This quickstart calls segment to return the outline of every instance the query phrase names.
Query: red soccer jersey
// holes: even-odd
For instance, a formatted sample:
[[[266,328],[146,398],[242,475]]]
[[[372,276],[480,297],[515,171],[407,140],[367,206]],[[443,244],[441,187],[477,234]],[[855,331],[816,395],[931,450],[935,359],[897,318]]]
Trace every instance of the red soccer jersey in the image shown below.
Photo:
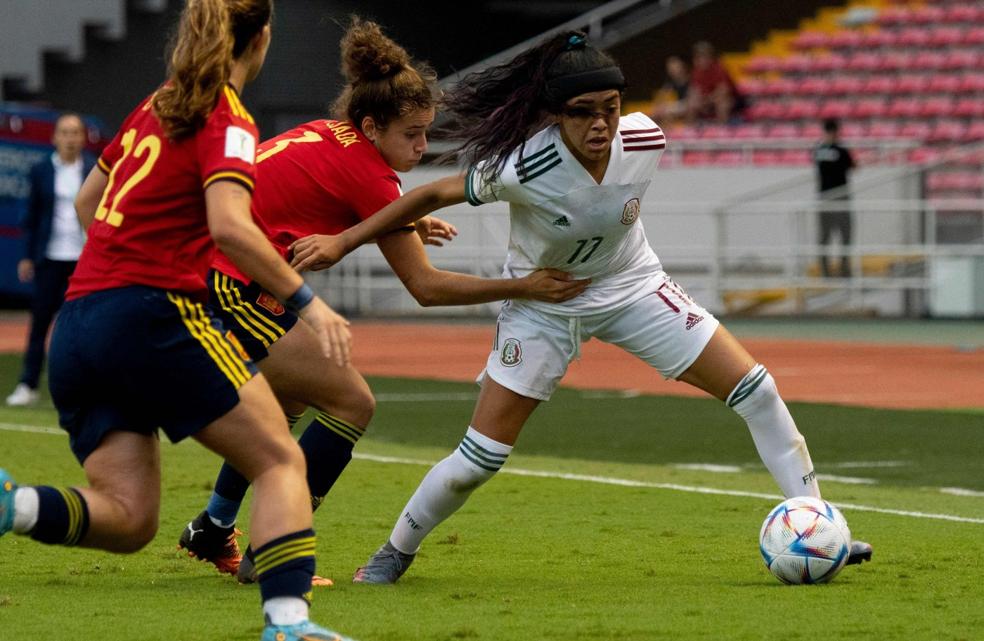
[[[300,238],[314,234],[337,234],[367,218],[401,195],[400,180],[371,142],[350,122],[317,119],[260,144],[257,154],[257,184],[252,203],[253,217],[277,250],[287,259],[290,244]],[[220,252],[216,252],[213,267],[247,284],[251,280]]]
[[[206,290],[205,278],[214,252],[206,217],[205,188],[217,180],[233,180],[252,190],[255,179],[254,162],[258,133],[253,119],[245,109],[232,86],[226,86],[204,126],[195,133],[175,142],[166,137],[148,98],[129,115],[118,133],[99,158],[98,167],[108,175],[108,182],[66,296],[69,300],[96,291],[138,284],[202,296]]]

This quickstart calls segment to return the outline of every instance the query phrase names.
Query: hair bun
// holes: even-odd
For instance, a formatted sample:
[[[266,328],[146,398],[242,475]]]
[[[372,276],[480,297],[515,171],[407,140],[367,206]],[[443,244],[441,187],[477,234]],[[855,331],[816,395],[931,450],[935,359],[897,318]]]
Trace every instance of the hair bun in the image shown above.
[[[364,81],[381,80],[395,75],[411,64],[409,54],[395,42],[383,34],[381,27],[376,23],[353,16],[351,23],[341,42],[342,62],[342,70],[348,82],[354,84]]]

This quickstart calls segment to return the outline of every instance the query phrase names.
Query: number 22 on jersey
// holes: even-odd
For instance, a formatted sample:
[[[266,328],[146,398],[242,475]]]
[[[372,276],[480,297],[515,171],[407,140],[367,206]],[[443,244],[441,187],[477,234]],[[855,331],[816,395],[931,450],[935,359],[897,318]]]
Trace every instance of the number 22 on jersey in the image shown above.
[[[95,213],[95,220],[104,220],[107,224],[119,228],[125,216],[119,209],[120,202],[124,199],[128,192],[149,175],[161,152],[161,139],[155,135],[149,135],[136,142],[137,129],[129,129],[121,139],[123,153],[119,160],[115,163],[110,173],[104,195]],[[143,162],[136,171],[130,176],[113,197],[111,202],[108,202],[109,196],[112,193],[117,171],[131,153],[137,160],[144,158]]]

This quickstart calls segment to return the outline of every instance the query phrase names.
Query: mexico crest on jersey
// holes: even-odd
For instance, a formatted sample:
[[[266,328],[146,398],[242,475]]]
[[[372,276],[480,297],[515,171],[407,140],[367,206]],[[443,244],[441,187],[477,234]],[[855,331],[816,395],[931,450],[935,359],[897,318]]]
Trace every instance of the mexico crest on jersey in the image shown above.
[[[620,221],[623,225],[631,225],[636,221],[639,215],[641,207],[639,198],[633,198],[625,203]]]
[[[513,338],[509,338],[504,341],[500,354],[501,363],[506,367],[512,367],[518,365],[522,360],[522,351],[521,342],[517,339]]]

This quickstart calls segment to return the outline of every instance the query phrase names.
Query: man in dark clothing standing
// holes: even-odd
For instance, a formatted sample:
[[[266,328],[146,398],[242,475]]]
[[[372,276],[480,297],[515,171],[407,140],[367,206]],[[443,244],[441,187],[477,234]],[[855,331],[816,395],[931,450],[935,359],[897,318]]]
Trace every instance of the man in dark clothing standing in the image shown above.
[[[821,247],[820,262],[823,277],[831,277],[827,245],[831,242],[832,234],[836,231],[839,235],[842,246],[841,266],[839,272],[840,277],[850,277],[851,271],[847,248],[851,244],[852,224],[852,215],[849,203],[850,197],[847,189],[848,173],[855,168],[856,164],[850,151],[839,144],[839,122],[835,119],[827,119],[823,122],[824,140],[815,149],[813,155],[818,174],[818,191],[821,202],[819,243]]]

